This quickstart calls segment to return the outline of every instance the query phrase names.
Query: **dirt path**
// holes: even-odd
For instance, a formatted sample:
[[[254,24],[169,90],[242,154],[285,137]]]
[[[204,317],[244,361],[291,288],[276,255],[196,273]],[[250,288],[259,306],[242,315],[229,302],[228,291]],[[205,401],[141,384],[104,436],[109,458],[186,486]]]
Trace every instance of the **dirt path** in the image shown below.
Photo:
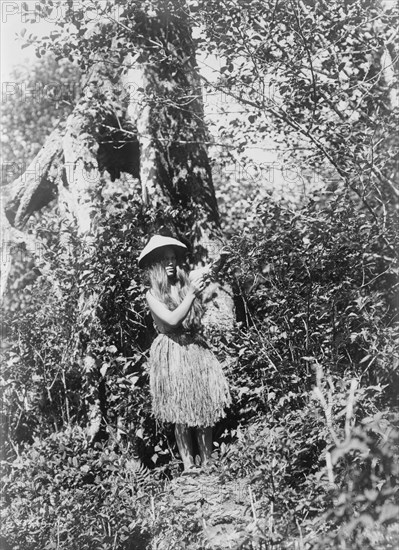
[[[155,504],[154,512],[158,520],[158,534],[153,540],[152,550],[193,550],[206,549],[213,550],[238,549],[250,537],[252,541],[265,530],[265,519],[261,518],[261,510],[257,509],[249,484],[246,480],[240,480],[236,482],[221,482],[220,477],[214,474],[201,474],[197,476],[182,476],[173,480],[168,487],[162,498]],[[167,523],[163,522],[162,517],[163,512],[172,520]]]

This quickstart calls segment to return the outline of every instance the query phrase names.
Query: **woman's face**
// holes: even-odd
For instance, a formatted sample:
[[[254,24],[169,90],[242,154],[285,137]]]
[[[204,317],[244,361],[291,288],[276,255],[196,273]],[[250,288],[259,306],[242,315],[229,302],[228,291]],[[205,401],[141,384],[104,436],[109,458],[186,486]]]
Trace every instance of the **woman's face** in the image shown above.
[[[176,255],[172,247],[166,247],[163,252],[162,263],[169,278],[172,278],[176,276],[176,267],[177,263],[176,259]]]

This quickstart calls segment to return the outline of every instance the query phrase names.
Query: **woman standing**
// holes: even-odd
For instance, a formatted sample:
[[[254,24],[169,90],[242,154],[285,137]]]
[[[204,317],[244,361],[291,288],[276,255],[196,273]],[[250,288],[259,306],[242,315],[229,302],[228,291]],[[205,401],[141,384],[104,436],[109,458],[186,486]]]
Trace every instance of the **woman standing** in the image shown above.
[[[212,266],[193,271],[188,275],[182,267],[182,263],[187,247],[176,239],[155,234],[150,240],[141,253],[138,260],[140,267],[146,268],[150,287],[146,294],[147,303],[151,312],[158,335],[151,346],[150,355],[150,386],[154,416],[161,421],[174,423],[176,440],[186,473],[192,473],[196,471],[194,459],[193,434],[196,438],[202,466],[206,465],[212,453],[212,426],[225,415],[224,408],[230,405],[231,401],[228,385],[220,364],[201,335],[201,318],[203,311],[200,297],[205,285],[205,278]]]

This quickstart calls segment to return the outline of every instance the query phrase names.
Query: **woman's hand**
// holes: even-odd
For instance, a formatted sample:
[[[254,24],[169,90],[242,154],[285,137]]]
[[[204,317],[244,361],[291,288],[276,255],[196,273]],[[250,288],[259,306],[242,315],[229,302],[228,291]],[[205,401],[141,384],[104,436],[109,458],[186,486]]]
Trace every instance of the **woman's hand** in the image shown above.
[[[204,278],[203,275],[197,275],[192,278],[189,289],[189,293],[190,292],[197,296],[204,290],[205,286]]]
[[[200,292],[204,289],[206,285],[214,280],[220,270],[223,266],[227,258],[230,254],[229,250],[225,247],[220,250],[218,257],[210,263],[202,267],[197,268],[191,271],[189,275],[189,278],[191,282],[202,279],[202,287]]]

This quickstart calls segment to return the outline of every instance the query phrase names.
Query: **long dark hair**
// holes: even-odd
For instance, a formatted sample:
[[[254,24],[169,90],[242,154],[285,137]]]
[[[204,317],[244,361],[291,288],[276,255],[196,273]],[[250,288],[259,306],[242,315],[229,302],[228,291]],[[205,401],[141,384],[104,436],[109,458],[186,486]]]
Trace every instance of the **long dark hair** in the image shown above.
[[[175,295],[172,295],[172,284],[160,259],[146,268],[146,278],[151,288],[151,292],[156,299],[165,304],[168,309],[172,311],[180,304],[186,295],[190,284],[190,279],[185,269],[179,263],[176,267],[175,286],[177,291]],[[199,297],[193,303],[188,314],[182,324],[185,329],[198,328],[203,314],[203,307]]]

